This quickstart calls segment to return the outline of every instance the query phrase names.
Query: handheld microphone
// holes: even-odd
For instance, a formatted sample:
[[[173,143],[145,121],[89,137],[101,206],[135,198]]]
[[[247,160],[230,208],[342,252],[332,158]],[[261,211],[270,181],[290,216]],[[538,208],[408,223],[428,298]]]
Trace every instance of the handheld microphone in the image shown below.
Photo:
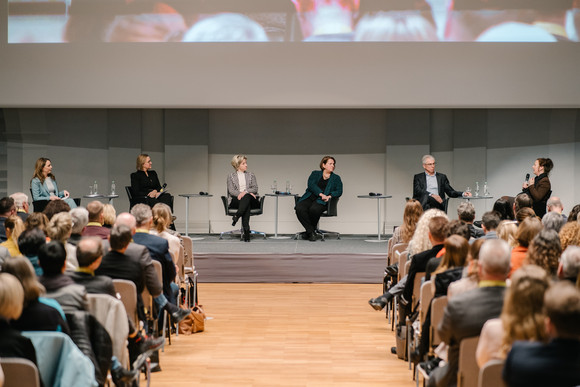
[[[528,172],[525,177],[525,181],[527,182],[529,180],[530,176],[530,175]]]
[[[164,183],[160,191],[161,192],[163,192],[167,185],[167,183]]]

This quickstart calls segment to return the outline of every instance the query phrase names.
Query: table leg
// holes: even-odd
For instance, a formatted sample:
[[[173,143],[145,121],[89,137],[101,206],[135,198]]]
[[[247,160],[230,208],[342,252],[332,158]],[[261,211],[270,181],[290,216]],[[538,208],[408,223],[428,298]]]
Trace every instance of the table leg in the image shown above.
[[[381,218],[380,205],[380,199],[377,199],[377,206],[378,222],[377,227],[378,233],[378,241],[381,241],[381,237],[380,222]]]
[[[186,212],[185,225],[185,235],[188,236],[188,227],[189,209],[189,197],[186,196],[185,198],[186,200],[186,209],[185,214]]]
[[[279,237],[278,236],[278,232],[277,234],[278,228],[278,201],[279,197],[277,196],[276,195],[275,206],[275,238]]]

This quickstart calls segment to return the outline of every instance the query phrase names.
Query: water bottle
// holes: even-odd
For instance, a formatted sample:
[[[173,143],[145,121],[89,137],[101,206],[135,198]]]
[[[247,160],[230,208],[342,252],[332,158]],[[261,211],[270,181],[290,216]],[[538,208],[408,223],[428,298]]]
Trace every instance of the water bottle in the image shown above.
[[[474,195],[476,197],[480,196],[479,195],[479,185],[477,181],[476,183]]]
[[[290,192],[290,182],[288,179],[286,182],[286,190],[285,192],[289,194]]]
[[[115,186],[115,181],[113,180],[111,184],[111,195],[115,195],[116,185]]]
[[[488,188],[487,182],[484,182],[484,196],[490,196],[490,194]]]
[[[96,180],[95,179],[93,186],[93,194],[96,195],[98,194],[98,185]]]
[[[276,179],[274,179],[271,187],[273,193],[276,193],[277,189],[277,183]]]

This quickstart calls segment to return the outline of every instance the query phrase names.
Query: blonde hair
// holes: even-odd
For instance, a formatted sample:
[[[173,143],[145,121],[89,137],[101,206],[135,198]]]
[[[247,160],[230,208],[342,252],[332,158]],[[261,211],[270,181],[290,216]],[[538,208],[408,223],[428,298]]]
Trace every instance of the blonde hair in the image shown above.
[[[419,201],[414,199],[410,199],[405,206],[403,220],[403,224],[401,227],[401,238],[403,243],[408,243],[414,235],[417,224],[419,219],[423,213],[423,209]]]
[[[0,273],[0,318],[3,318],[7,320],[15,320],[19,318],[22,312],[24,303],[24,290],[19,280],[11,274],[5,273]]]
[[[104,204],[103,210],[104,224],[104,225],[109,226],[113,226],[116,220],[116,211],[113,205],[109,204]]]
[[[161,233],[167,229],[171,223],[171,211],[169,206],[163,203],[158,203],[153,206],[152,211],[153,223],[154,227],[158,233]]]
[[[232,157],[231,163],[232,167],[237,171],[242,161],[247,160],[247,158],[245,155],[241,155],[239,154]]]
[[[518,230],[517,222],[510,220],[502,220],[499,224],[496,230],[498,237],[503,240],[507,242],[511,248],[516,247],[517,243],[515,236]]]
[[[430,249],[432,246],[428,236],[429,232],[429,225],[432,218],[437,217],[443,217],[448,220],[448,216],[443,211],[436,209],[429,209],[423,213],[418,222],[413,237],[409,243],[409,256],[413,255],[420,252]]]
[[[543,311],[544,299],[544,294],[550,285],[550,281],[547,272],[540,267],[533,265],[526,265],[515,271],[511,278],[511,285],[506,291],[503,308],[500,317],[504,329],[500,354],[505,358],[510,349],[513,342],[517,340],[534,341],[547,341],[547,335],[544,324],[545,316]]]
[[[72,230],[72,218],[69,212],[61,212],[54,215],[49,222],[46,229],[47,236],[51,238],[51,240],[60,242],[66,244],[67,239],[70,237]]]
[[[142,171],[143,164],[147,161],[145,160],[150,156],[147,154],[141,154],[137,157],[136,162],[136,170],[138,171]]]
[[[559,233],[561,245],[563,252],[568,246],[573,245],[580,245],[580,223],[576,222],[567,222],[562,228]]]
[[[12,215],[6,219],[4,223],[6,229],[10,229],[11,233],[11,238],[16,245],[18,245],[18,239],[21,234],[25,229],[24,223],[20,217],[16,215]]]

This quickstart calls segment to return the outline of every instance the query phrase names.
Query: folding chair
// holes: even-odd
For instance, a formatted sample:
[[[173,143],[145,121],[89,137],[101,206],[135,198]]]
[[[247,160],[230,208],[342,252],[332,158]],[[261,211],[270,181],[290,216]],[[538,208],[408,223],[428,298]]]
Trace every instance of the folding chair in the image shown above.
[[[22,358],[13,358],[5,357],[0,359],[0,363],[4,376],[4,387],[40,387],[40,380],[38,368],[30,360]]]
[[[487,387],[491,386],[496,387],[507,387],[502,377],[502,373],[504,366],[505,362],[502,360],[491,360],[486,363],[479,371],[479,376],[478,387]]]
[[[478,387],[479,367],[475,355],[479,338],[479,336],[462,339],[460,343],[458,368],[457,383],[457,387]]]

